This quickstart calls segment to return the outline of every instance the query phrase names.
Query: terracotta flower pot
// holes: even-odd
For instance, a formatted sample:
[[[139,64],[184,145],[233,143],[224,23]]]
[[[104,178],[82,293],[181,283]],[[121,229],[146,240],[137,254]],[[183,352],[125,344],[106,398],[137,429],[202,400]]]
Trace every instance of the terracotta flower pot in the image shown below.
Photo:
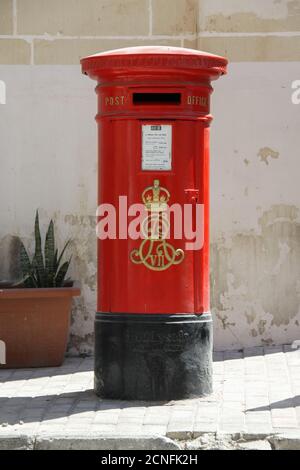
[[[69,330],[72,297],[80,295],[80,289],[76,287],[65,287],[61,288],[36,288],[4,289],[0,290],[0,368],[37,367],[58,366],[62,364],[66,350]],[[3,348],[6,352],[6,363],[3,365]]]

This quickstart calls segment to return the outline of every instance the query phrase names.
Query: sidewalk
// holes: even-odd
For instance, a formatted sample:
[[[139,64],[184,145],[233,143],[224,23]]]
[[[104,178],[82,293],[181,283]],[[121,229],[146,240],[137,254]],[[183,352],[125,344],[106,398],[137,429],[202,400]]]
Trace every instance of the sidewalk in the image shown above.
[[[98,399],[93,392],[93,358],[67,358],[62,367],[37,369],[0,370],[0,449],[56,449],[147,449],[252,448],[300,448],[300,350],[292,350],[289,346],[246,349],[242,352],[234,351],[214,354],[214,394],[208,397],[163,403],[133,402]]]

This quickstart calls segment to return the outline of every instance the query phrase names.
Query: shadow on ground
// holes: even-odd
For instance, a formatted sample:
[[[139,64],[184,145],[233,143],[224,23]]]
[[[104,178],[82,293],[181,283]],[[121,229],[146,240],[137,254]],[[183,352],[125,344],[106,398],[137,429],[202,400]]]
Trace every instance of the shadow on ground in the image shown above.
[[[5,368],[2,366],[0,366],[0,384],[6,382],[14,381],[19,380],[27,380],[36,378],[51,377],[54,375],[59,376],[75,373],[73,372],[87,372],[93,370],[93,357],[82,357],[81,363],[78,365],[78,357],[74,358],[67,357],[64,362],[62,366],[56,367],[23,368],[13,369]]]
[[[142,407],[161,406],[167,404],[167,402],[146,402],[137,401],[107,400],[97,397],[92,389],[49,395],[43,395],[32,397],[21,396],[17,397],[0,397],[0,426],[4,424],[11,425],[23,423],[28,423],[40,421],[49,421],[81,414],[90,411],[98,411],[126,409],[137,407]]]
[[[289,408],[293,407],[300,406],[300,395],[296,395],[298,396],[291,397],[287,399],[282,400],[270,403],[270,406],[263,406],[252,408],[246,409],[247,412],[263,411],[267,411],[271,409],[280,409]]]

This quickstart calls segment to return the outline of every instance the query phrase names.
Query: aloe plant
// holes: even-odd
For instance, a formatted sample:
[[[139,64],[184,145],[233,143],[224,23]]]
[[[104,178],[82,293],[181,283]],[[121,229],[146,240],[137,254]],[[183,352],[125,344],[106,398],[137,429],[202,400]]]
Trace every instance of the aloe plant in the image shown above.
[[[21,242],[20,253],[21,266],[23,278],[21,282],[24,286],[30,288],[61,287],[66,283],[65,278],[71,261],[71,257],[66,261],[62,262],[63,255],[71,240],[68,240],[60,254],[58,254],[58,250],[55,246],[54,225],[52,220],[50,221],[45,238],[44,250],[43,254],[39,222],[39,216],[38,211],[36,211],[34,232],[35,234],[35,252],[31,261],[22,240]]]

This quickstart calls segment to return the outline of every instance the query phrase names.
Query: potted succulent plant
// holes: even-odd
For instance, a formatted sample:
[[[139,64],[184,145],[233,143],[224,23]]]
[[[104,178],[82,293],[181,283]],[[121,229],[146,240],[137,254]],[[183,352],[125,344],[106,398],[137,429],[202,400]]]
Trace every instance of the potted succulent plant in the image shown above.
[[[56,366],[61,365],[66,351],[70,320],[72,297],[80,295],[80,289],[73,285],[72,281],[66,278],[71,259],[63,261],[64,255],[69,244],[68,240],[60,254],[55,246],[54,225],[51,219],[47,230],[43,251],[39,223],[39,215],[37,210],[35,220],[35,250],[32,260],[28,254],[22,241],[20,241],[20,258],[22,274],[22,280],[8,287],[0,289],[0,340],[5,344],[6,352],[6,363],[1,365],[0,368],[7,367],[33,367]]]

